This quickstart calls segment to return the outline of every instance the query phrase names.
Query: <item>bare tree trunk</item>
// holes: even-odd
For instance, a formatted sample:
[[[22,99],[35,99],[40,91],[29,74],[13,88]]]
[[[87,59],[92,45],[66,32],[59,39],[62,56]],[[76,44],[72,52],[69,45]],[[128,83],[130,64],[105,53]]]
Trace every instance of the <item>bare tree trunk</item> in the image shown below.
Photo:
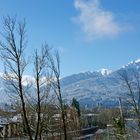
[[[62,115],[63,126],[64,136],[64,140],[67,140],[67,133],[66,120],[66,116],[64,107],[61,94],[60,82],[58,79],[58,88],[60,99],[60,103]]]
[[[38,64],[39,66],[38,61],[38,55],[36,51],[36,53],[35,60],[36,58],[35,62],[36,74],[36,80],[37,94],[37,118],[38,116],[37,121],[37,125],[36,129],[35,140],[37,140],[39,131],[40,123],[40,118],[41,120],[40,116],[41,112],[40,101],[40,92],[39,79],[39,69]]]
[[[37,99],[38,97],[37,106],[38,104],[37,109],[37,113],[38,117],[36,131],[35,140],[37,140],[40,127],[39,129],[40,125],[40,123],[41,119],[40,116],[41,112],[40,99],[40,93],[39,80],[39,76],[37,73],[37,79],[36,80],[37,84],[36,82],[37,86],[36,84],[37,88],[37,97],[38,95]],[[40,138],[40,140],[41,140],[41,139]]]
[[[124,123],[124,119],[122,107],[122,102],[120,97],[119,96],[119,101],[120,113],[122,122]]]
[[[30,128],[27,117],[25,104],[23,96],[23,94],[21,94],[21,98],[22,108],[24,118],[27,130],[29,137],[30,140],[32,140],[32,136]],[[20,92],[22,92],[22,87],[20,83],[19,84],[20,88]]]

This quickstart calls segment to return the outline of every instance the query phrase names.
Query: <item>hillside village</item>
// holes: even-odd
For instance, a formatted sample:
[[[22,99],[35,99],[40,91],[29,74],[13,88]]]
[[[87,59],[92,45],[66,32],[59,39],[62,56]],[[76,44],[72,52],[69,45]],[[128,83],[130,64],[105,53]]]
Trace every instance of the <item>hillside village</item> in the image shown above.
[[[83,121],[83,128],[80,133],[79,129],[80,125],[79,122],[79,118],[77,117],[77,113],[75,109],[71,108],[70,107],[67,111],[67,123],[68,127],[69,139],[78,139],[84,137],[93,137],[94,133],[100,128],[94,126],[93,128],[92,123],[92,121],[96,119],[98,115],[94,114],[88,113],[82,115],[81,117]],[[0,138],[11,139],[27,139],[24,131],[22,127],[23,124],[21,115],[19,114],[15,115],[16,113],[11,112],[7,112],[9,115],[4,116],[0,118]],[[59,138],[62,139],[63,135],[60,131],[62,126],[61,125],[60,120],[61,122],[61,115],[59,114],[54,114],[49,121],[51,122],[50,124],[46,125],[46,129],[43,134],[44,135],[44,139],[48,138],[49,139],[57,139],[57,137],[61,137]],[[10,118],[9,116],[10,114]],[[46,121],[48,121],[47,119]]]
[[[137,126],[137,119],[133,116],[129,114],[127,114],[129,115],[124,117],[125,127],[119,125],[120,121],[120,109],[109,109],[101,107],[93,109],[94,110],[88,109],[81,109],[81,114],[79,119],[78,114],[78,113],[76,108],[67,106],[66,113],[67,135],[69,140],[83,140],[92,139],[98,140],[107,139],[111,140],[124,139],[139,139],[140,136],[138,132],[139,130]],[[15,109],[11,111],[3,111],[5,115],[0,116],[0,138],[3,139],[13,140],[14,139],[16,140],[20,139],[27,140],[26,130],[24,129],[23,125],[22,115],[17,113]],[[60,140],[64,138],[62,130],[63,124],[62,126],[61,115],[58,110],[54,107],[52,105],[51,109],[53,107],[53,111],[51,114],[51,116],[47,117],[44,123],[45,126],[43,130],[42,137],[45,140],[47,139],[52,140]],[[31,126],[32,125],[37,121],[37,114],[35,114],[36,117],[31,118],[33,117],[31,113],[29,117],[30,118],[30,122],[33,118],[33,122],[31,122]],[[123,111],[124,115],[128,113],[124,112]],[[34,130],[32,130],[33,135],[34,134]]]

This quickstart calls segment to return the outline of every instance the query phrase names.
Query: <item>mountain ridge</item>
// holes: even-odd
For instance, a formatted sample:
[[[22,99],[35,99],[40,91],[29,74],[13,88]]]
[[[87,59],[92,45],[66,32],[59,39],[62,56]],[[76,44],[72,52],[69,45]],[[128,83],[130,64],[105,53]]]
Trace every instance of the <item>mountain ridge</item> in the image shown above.
[[[63,95],[67,102],[68,101],[72,100],[73,97],[77,98],[77,100],[86,106],[86,104],[91,104],[89,105],[90,107],[93,103],[95,105],[102,104],[105,106],[113,106],[118,104],[118,98],[120,97],[124,98],[125,95],[126,97],[126,90],[125,92],[121,79],[120,81],[120,77],[119,73],[123,72],[121,71],[126,71],[129,75],[136,70],[138,70],[140,73],[140,59],[138,59],[136,60],[131,62],[114,71],[112,71],[106,74],[102,74],[102,71],[100,71],[88,72],[88,76],[79,78],[82,74],[83,77],[85,73],[73,75],[66,77],[63,79],[62,80]],[[71,82],[74,77],[75,80],[77,76],[79,79],[79,80]],[[70,82],[66,84],[63,84],[65,81],[69,81],[70,78]],[[85,98],[87,102],[83,103],[83,102]],[[107,69],[103,69],[104,72]],[[114,101],[114,105],[113,103]]]
[[[117,99],[119,98],[117,97],[121,97],[125,96],[125,92],[122,86],[122,81],[121,81],[118,73],[119,73],[124,70],[128,72],[130,76],[133,71],[134,70],[138,70],[140,73],[140,59],[137,59],[137,60],[129,62],[129,63],[114,71],[109,70],[107,69],[103,69],[96,71],[91,72],[89,71],[83,73],[75,74],[65,77],[61,79],[62,95],[65,102],[70,103],[73,97],[74,97],[80,102],[81,106],[87,106],[92,107],[101,104],[108,107],[111,106],[116,106],[118,103]],[[3,100],[1,101],[0,102],[8,102],[9,98],[5,91],[5,89],[4,80],[2,76],[4,74],[0,73],[0,85],[1,83],[0,92],[0,96],[1,96]],[[29,83],[34,82],[33,77],[29,75],[25,75],[23,79],[23,85],[25,86]]]

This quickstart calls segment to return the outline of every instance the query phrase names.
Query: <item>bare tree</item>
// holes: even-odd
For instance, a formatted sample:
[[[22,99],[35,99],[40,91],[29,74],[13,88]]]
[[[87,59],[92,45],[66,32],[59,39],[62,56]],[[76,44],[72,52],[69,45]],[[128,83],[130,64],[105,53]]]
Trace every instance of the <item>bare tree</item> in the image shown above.
[[[66,113],[64,103],[62,97],[61,87],[60,80],[60,59],[58,51],[56,51],[54,57],[50,56],[48,58],[49,62],[49,66],[53,72],[54,78],[52,85],[52,87],[57,97],[59,103],[59,107],[61,114],[63,126],[64,139],[67,140],[67,132],[66,121],[67,123],[66,117]]]
[[[127,102],[132,108],[133,106],[134,112],[138,120],[138,126],[140,131],[140,74],[138,69],[131,69],[133,70],[129,73],[125,70],[123,70],[120,72],[119,73],[120,76],[122,81],[122,84],[124,84],[124,88],[126,89],[123,89],[127,92],[128,100],[127,98]]]
[[[20,99],[21,106],[22,110],[23,118],[29,139],[31,140],[33,139],[32,136],[31,129],[28,121],[26,109],[25,96],[25,92],[22,84],[23,76],[27,63],[25,59],[24,54],[26,44],[25,35],[26,35],[25,22],[21,23],[21,22],[17,24],[15,18],[7,17],[5,18],[4,19],[4,30],[2,34],[3,39],[4,40],[0,42],[1,50],[1,57],[4,62],[5,66],[5,78],[6,78],[13,89],[15,93]]]
[[[49,67],[48,66],[48,59],[47,59],[50,52],[49,51],[48,45],[45,44],[42,48],[41,51],[40,55],[37,50],[35,51],[34,60],[34,69],[36,89],[36,103],[37,120],[35,136],[35,140],[37,140],[39,135],[39,139],[41,140],[42,138],[42,132],[44,120],[46,117],[45,115],[47,115],[45,111],[47,106],[47,97],[48,97],[51,85],[50,81],[51,77],[51,72]],[[47,121],[46,119],[45,121]]]
[[[35,88],[33,89],[34,93],[30,94],[29,91],[25,90],[25,88],[23,84],[23,80],[25,69],[27,65],[27,62],[25,58],[26,36],[25,22],[21,22],[17,23],[15,19],[16,18],[14,18],[8,17],[4,18],[4,31],[0,34],[2,35],[2,39],[0,42],[0,47],[1,51],[0,54],[5,66],[5,73],[4,75],[7,82],[10,87],[9,90],[13,93],[12,95],[17,99],[19,103],[21,108],[21,112],[24,126],[23,126],[28,136],[29,140],[33,140],[42,139],[42,135],[47,126],[47,122],[46,118],[50,118],[50,114],[47,114],[48,97],[50,90],[50,88],[53,88],[59,102],[59,108],[61,113],[63,126],[64,138],[66,140],[67,140],[66,116],[66,114],[62,97],[60,81],[60,61],[58,52],[53,56],[50,51],[48,47],[49,46],[45,44],[42,48],[40,54],[37,49],[34,54],[33,61],[34,73],[34,81],[33,83]],[[51,102],[51,99],[49,99],[49,102]]]

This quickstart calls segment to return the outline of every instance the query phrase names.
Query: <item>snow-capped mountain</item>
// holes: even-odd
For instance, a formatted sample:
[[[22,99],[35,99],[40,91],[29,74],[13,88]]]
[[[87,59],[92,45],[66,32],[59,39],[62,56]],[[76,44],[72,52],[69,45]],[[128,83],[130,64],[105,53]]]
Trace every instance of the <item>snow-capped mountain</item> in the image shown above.
[[[105,106],[113,106],[118,104],[118,98],[120,97],[125,98],[127,93],[126,89],[124,86],[124,81],[122,81],[120,76],[119,74],[125,71],[128,75],[129,77],[133,78],[132,75],[135,71],[138,71],[140,74],[140,59],[139,59],[135,61],[132,61],[126,65],[115,71],[111,71],[106,69],[102,69],[96,72],[88,72],[73,75],[63,78],[62,81],[63,96],[67,101],[71,101],[73,97],[77,98],[80,102],[82,105],[93,106],[101,104]]]
[[[96,72],[99,72],[104,76],[111,74],[112,71],[108,69],[102,68],[104,69],[100,69],[100,70]]]
[[[117,94],[121,92],[121,89],[118,88],[119,84],[120,85],[119,77],[117,80],[116,78],[116,74],[115,72],[108,74],[102,74],[104,73],[97,71],[99,72],[94,72],[87,76],[85,73],[82,73],[75,75],[70,76],[62,79],[62,80],[63,97],[68,101],[71,101],[73,97],[74,97],[80,101],[80,103],[84,105],[85,104],[89,106],[94,106],[98,104],[102,104],[108,106],[112,104],[113,105],[117,104],[116,98],[120,96],[120,95]],[[70,82],[66,84],[65,85],[65,81],[69,80],[74,82]],[[77,80],[78,79],[80,80]]]
[[[81,104],[81,105],[90,107],[98,105],[110,106],[114,106],[118,104],[118,98],[120,97],[125,98],[126,96],[126,91],[124,87],[124,84],[120,77],[119,73],[126,71],[129,76],[131,77],[132,73],[136,70],[140,73],[140,59],[139,59],[135,61],[132,61],[126,65],[115,71],[107,70],[109,69],[102,69],[98,71],[91,72],[87,72],[76,74],[74,74],[70,76],[65,77],[61,79],[62,93],[64,100],[69,103],[72,99],[74,96]],[[5,91],[6,86],[5,86],[2,74],[0,74],[0,96],[1,98],[0,103],[6,102],[5,103],[9,102],[9,97]],[[34,82],[34,79],[30,76],[26,75],[23,79],[23,85],[25,86],[29,84]]]

